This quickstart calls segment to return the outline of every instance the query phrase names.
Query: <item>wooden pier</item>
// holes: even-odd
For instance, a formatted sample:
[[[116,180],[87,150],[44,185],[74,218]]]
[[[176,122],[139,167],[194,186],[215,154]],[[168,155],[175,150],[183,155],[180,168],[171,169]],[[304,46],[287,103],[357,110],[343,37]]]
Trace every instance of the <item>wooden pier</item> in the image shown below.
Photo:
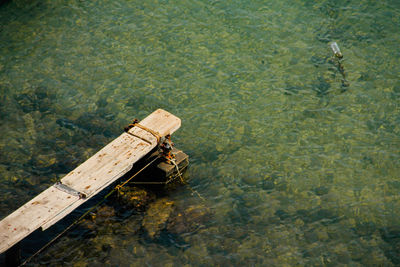
[[[158,145],[159,138],[173,133],[180,127],[181,123],[180,119],[164,110],[158,109],[143,120],[137,125],[122,134],[90,158],[69,173],[58,182],[47,189],[5,218],[0,223],[0,253],[3,253],[33,232],[41,227],[43,231],[56,223],[82,204],[111,184],[130,170],[135,162],[139,160],[147,154]]]

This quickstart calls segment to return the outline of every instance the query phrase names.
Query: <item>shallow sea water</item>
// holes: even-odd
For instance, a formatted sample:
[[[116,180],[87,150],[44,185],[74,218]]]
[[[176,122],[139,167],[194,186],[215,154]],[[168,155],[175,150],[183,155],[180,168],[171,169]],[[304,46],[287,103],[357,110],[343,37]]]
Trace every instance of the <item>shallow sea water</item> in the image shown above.
[[[182,127],[173,137],[175,144],[190,156],[189,185],[203,196],[213,213],[200,229],[180,235],[165,233],[153,240],[139,227],[141,214],[109,217],[96,225],[96,231],[73,230],[31,262],[32,266],[47,265],[90,266],[102,264],[116,266],[226,266],[244,264],[256,266],[392,266],[400,265],[400,82],[398,76],[400,72],[400,2],[363,0],[279,1],[172,1],[168,0],[152,1],[27,1],[17,0],[0,5],[0,218],[4,217],[62,177],[121,133],[121,129],[134,118],[142,119],[157,108],[164,108],[182,119]],[[202,202],[186,185],[168,193],[168,198],[179,206]],[[344,55],[343,64],[349,86],[343,86],[341,76],[328,45],[329,41],[337,41]],[[57,226],[59,230],[69,224],[64,222]],[[34,249],[22,253],[26,258]]]

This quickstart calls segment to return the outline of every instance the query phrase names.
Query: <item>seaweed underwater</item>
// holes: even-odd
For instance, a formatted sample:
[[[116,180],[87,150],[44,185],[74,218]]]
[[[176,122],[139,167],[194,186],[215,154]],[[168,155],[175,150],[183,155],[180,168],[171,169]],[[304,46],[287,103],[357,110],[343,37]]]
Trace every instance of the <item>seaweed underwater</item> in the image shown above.
[[[112,199],[33,261],[30,265],[133,265],[238,265],[309,266],[395,266],[399,264],[399,203],[400,135],[398,30],[400,7],[397,1],[279,1],[262,2],[258,1],[111,1],[34,1],[30,3],[15,0],[0,5],[0,215],[1,219],[55,182],[121,133],[124,126],[135,117],[141,118],[156,108],[165,108],[182,118],[182,127],[173,140],[191,159],[186,175],[190,186],[205,198],[205,203],[184,186],[159,194],[136,187]],[[332,40],[336,42],[343,56],[340,63],[329,47]],[[56,231],[68,225],[68,220],[58,225]],[[23,258],[35,252],[26,249]]]

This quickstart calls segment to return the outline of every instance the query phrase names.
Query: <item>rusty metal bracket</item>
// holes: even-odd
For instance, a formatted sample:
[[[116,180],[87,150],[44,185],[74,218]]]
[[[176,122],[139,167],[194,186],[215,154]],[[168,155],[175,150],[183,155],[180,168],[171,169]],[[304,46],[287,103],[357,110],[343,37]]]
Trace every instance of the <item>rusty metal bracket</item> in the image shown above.
[[[84,199],[86,198],[86,194],[85,194],[74,189],[66,185],[61,183],[62,182],[56,182],[53,186],[59,190],[74,196],[78,196],[79,198]]]

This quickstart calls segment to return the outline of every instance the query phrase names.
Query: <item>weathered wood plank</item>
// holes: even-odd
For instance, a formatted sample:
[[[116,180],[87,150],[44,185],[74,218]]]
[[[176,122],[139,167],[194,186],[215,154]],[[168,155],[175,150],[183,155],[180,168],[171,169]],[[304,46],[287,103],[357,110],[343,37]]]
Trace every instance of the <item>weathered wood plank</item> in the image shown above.
[[[66,206],[70,205],[79,200],[79,196],[73,196],[51,186],[40,194],[14,212],[0,222],[0,251],[1,253],[8,249],[34,231],[40,227],[47,219],[57,215],[60,209],[64,209]]]
[[[54,186],[47,189],[4,219],[0,223],[0,253],[2,253],[40,227],[46,229],[63,218],[79,206],[119,178],[131,169],[134,163],[151,151],[157,144],[157,138],[147,131],[134,126],[128,133],[123,133],[117,138],[60,180],[63,184],[86,195],[85,199],[70,194],[62,191]],[[180,126],[181,122],[179,118],[159,108],[139,123],[156,132],[161,136],[174,133]]]

